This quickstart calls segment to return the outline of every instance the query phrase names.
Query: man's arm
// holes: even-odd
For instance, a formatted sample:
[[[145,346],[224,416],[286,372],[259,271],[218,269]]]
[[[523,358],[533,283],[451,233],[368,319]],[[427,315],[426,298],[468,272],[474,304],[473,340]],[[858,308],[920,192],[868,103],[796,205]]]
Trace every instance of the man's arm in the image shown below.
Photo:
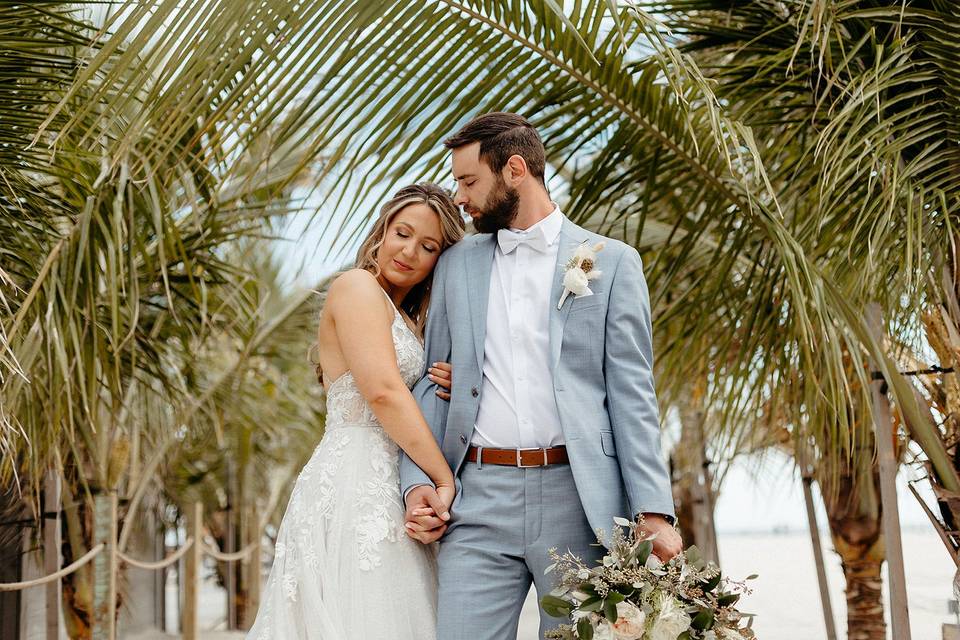
[[[439,398],[436,393],[438,387],[426,375],[426,370],[436,362],[449,361],[452,347],[445,302],[445,279],[447,256],[446,252],[439,259],[433,275],[430,306],[425,331],[425,367],[421,378],[413,388],[412,393],[438,444],[442,443],[450,401]],[[428,476],[408,457],[401,452],[399,469],[402,494],[404,498],[412,488],[418,485],[433,485]]]
[[[617,446],[619,462],[631,513],[635,517],[641,514],[660,514],[673,521],[674,509],[668,471],[661,452],[659,411],[654,386],[651,319],[648,291],[639,254],[631,247],[627,247],[614,271],[607,312],[604,369],[609,417]]]

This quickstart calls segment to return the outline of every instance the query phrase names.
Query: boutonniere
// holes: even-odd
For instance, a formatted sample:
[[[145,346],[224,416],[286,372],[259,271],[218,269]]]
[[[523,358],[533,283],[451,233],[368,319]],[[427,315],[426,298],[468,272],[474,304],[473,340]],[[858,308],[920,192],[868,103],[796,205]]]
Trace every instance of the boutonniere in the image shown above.
[[[602,272],[594,269],[597,253],[603,249],[606,243],[600,242],[591,247],[585,242],[577,247],[573,255],[566,264],[563,282],[564,290],[558,303],[557,310],[561,308],[568,295],[572,293],[577,297],[594,294],[589,287],[589,282],[601,276]]]

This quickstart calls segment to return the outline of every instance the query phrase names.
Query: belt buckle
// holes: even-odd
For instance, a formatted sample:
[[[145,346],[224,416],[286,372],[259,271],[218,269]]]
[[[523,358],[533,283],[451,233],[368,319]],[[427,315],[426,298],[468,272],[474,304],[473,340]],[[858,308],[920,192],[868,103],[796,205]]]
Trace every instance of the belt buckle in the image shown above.
[[[547,453],[546,447],[538,449],[522,449],[518,448],[516,451],[517,456],[516,461],[516,466],[520,468],[530,468],[542,466],[548,466]],[[538,464],[524,465],[522,462],[521,451],[537,451],[543,451],[543,464]]]

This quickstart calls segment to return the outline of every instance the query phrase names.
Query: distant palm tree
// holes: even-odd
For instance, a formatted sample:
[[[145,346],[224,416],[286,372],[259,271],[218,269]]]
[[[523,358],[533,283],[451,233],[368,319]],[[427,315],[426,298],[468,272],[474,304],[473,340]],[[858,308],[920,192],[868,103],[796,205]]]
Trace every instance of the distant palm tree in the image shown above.
[[[216,59],[177,72],[181,85],[166,86],[161,78],[129,84],[142,62],[120,36],[102,42],[92,14],[72,4],[8,5],[0,9],[6,75],[0,105],[0,315],[0,482],[5,488],[18,483],[25,499],[39,504],[43,474],[52,469],[64,477],[65,561],[73,561],[93,546],[94,528],[105,526],[98,506],[107,493],[119,492],[133,510],[143,494],[155,490],[158,470],[186,444],[200,445],[187,434],[210,434],[209,426],[229,408],[231,423],[250,441],[269,426],[280,427],[295,411],[316,440],[316,403],[305,383],[285,384],[275,405],[276,423],[241,414],[242,407],[262,403],[267,376],[282,377],[294,362],[289,350],[309,343],[312,331],[284,347],[271,340],[307,330],[314,312],[306,295],[296,299],[266,296],[267,277],[236,258],[238,240],[270,234],[272,218],[296,208],[289,190],[318,152],[312,145],[287,144],[302,131],[266,128],[237,138],[238,113],[221,109],[232,79],[214,89],[224,76]],[[65,613],[70,637],[88,638],[95,615],[95,582],[106,577],[103,555],[64,580]],[[194,81],[203,84],[202,100],[190,102],[181,89]],[[85,62],[99,54],[102,73],[83,78]],[[255,53],[239,49],[229,63],[241,65]],[[174,102],[164,102],[167,90],[178,94]],[[303,359],[299,374],[310,373]],[[124,539],[131,528],[121,524]]]
[[[207,528],[222,550],[238,550],[251,542],[250,536],[265,520],[277,526],[296,475],[308,460],[322,435],[324,421],[322,389],[307,363],[307,356],[315,339],[321,296],[311,291],[290,294],[282,284],[276,259],[265,242],[256,241],[231,254],[230,262],[257,276],[236,291],[251,312],[240,317],[230,333],[221,335],[183,362],[182,369],[195,379],[194,386],[207,391],[207,400],[191,422],[192,427],[159,470],[157,481],[164,503],[178,506],[182,514],[195,499],[203,502]],[[225,586],[232,578],[237,596],[235,619],[227,621],[231,627],[252,623],[256,610],[247,608],[249,581],[241,579],[240,571],[229,572],[225,563],[218,563],[218,577]],[[253,559],[252,571],[260,571],[260,558]]]
[[[717,93],[732,112],[753,128],[758,140],[766,140],[763,161],[785,211],[792,211],[790,227],[825,274],[842,288],[855,308],[879,302],[887,319],[888,349],[903,369],[926,369],[924,341],[932,346],[943,368],[960,364],[960,309],[956,304],[960,278],[956,265],[957,225],[960,208],[960,86],[956,81],[960,47],[952,34],[960,20],[960,9],[952,2],[922,1],[891,3],[868,1],[835,3],[669,0],[650,4],[686,43],[682,46],[717,83]],[[840,473],[827,479],[825,499],[837,549],[843,559],[847,581],[849,637],[882,639],[884,631],[879,580],[883,555],[876,476],[864,456],[874,452],[869,403],[858,400],[849,405],[854,424],[846,446],[835,452],[817,431],[811,433],[829,468]],[[960,430],[952,412],[960,406],[949,391],[958,387],[954,376],[906,378],[886,376],[896,393],[904,437],[911,438],[922,448],[943,520],[937,525],[952,557],[960,560],[960,503],[948,499],[960,489]]]

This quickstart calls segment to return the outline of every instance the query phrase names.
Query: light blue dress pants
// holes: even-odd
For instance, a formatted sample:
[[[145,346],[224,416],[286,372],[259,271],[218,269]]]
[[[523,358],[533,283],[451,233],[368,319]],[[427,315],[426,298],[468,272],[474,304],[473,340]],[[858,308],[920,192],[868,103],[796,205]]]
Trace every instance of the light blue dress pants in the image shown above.
[[[451,522],[439,546],[438,640],[511,640],[516,638],[520,612],[532,580],[540,599],[554,588],[556,576],[553,572],[544,576],[544,569],[551,564],[548,550],[555,548],[561,553],[570,550],[592,565],[604,554],[588,524],[568,464],[523,468],[466,462],[460,473],[460,491],[451,509]],[[539,637],[565,621],[549,617],[541,608]]]

